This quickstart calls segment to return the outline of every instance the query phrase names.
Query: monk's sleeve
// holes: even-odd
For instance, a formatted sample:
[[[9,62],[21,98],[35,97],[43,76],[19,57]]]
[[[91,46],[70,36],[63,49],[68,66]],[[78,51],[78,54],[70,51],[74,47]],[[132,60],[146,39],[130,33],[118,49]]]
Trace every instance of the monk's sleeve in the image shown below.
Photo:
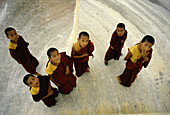
[[[67,59],[68,59],[66,63],[67,66],[68,64],[70,72],[73,72],[73,60],[70,56],[66,55]]]
[[[89,48],[89,56],[93,56],[92,52],[94,51],[94,45],[91,41],[90,43]]]
[[[34,101],[36,102],[40,101],[42,97],[41,98],[38,94],[36,95],[32,95]]]
[[[110,46],[113,46],[114,34],[113,32],[110,42]]]
[[[115,40],[113,39],[117,38],[117,36],[116,29],[112,35],[110,42],[110,46],[112,46],[113,48],[114,42]]]
[[[25,47],[28,47],[29,43],[24,40],[22,36],[19,37],[25,42],[23,43],[27,46]]]
[[[125,32],[123,36],[123,39],[121,39],[125,41],[127,37],[127,31],[125,29]]]
[[[73,60],[74,58],[73,57],[75,54],[75,50],[72,46],[71,57]]]
[[[14,50],[10,49],[9,48],[10,55],[20,64],[21,63],[19,59],[15,57],[14,52]]]
[[[151,59],[152,55],[152,48],[149,52],[148,56],[146,56],[150,59],[149,60],[144,62],[143,65],[145,68],[147,67]]]

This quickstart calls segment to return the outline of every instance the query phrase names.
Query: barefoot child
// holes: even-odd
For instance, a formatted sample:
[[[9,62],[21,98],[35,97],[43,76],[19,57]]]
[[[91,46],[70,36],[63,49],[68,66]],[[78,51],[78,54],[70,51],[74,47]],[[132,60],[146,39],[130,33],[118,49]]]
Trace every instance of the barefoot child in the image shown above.
[[[38,77],[35,77],[31,74],[27,74],[24,78],[23,80],[24,84],[25,84],[30,87],[30,91],[32,95],[34,101],[37,102],[41,100],[43,101],[46,106],[50,107],[55,105],[56,103],[55,97],[59,96],[58,95],[58,90],[56,88],[52,88],[50,84],[49,77],[47,76],[43,76],[39,75]]]
[[[128,49],[128,53],[124,59],[125,60],[127,60],[126,65],[126,67],[124,71],[121,75],[117,77],[120,84],[127,87],[130,87],[132,83],[133,83],[136,78],[138,73],[139,73],[143,66],[146,68],[148,65],[151,59],[152,53],[152,48],[151,48],[154,44],[154,38],[152,36],[148,35],[146,35],[142,40],[141,42],[133,46]]]
[[[8,47],[10,53],[13,58],[20,64],[22,64],[22,65],[28,73],[35,74],[39,74],[36,72],[36,68],[39,64],[38,60],[29,52],[28,47],[29,43],[24,40],[22,36],[18,35],[15,29],[10,27],[9,27],[5,29],[5,33],[8,39],[10,39]]]
[[[74,61],[74,64],[76,72],[77,77],[79,77],[86,72],[89,72],[89,67],[88,63],[89,59],[89,56],[93,56],[92,52],[94,51],[94,47],[93,43],[89,40],[89,34],[86,32],[81,32],[79,35],[78,41],[77,42],[73,44],[72,48],[72,52],[71,55]]]
[[[104,58],[105,64],[106,65],[108,65],[108,61],[112,59],[117,60],[119,60],[121,53],[121,51],[124,45],[125,41],[127,37],[127,31],[125,29],[125,25],[123,23],[119,23],[117,26],[117,28],[112,35],[111,42],[110,40],[110,45],[105,55],[105,60]]]
[[[66,52],[59,53],[57,49],[55,48],[50,48],[47,52],[47,53],[49,60],[47,64],[47,66],[45,70],[46,73],[50,76],[50,80],[56,85],[58,86],[59,90],[60,93],[65,94],[69,94],[73,89],[73,87],[76,87],[76,78],[73,74],[73,62],[71,58],[72,57],[67,56],[66,53]]]

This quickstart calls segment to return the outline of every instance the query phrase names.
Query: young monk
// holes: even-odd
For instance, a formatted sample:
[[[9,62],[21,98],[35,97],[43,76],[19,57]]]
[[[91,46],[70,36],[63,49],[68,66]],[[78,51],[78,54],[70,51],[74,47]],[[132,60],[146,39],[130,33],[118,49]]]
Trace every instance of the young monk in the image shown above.
[[[78,41],[77,42],[73,44],[72,49],[71,55],[74,61],[74,64],[76,72],[77,77],[80,77],[83,73],[88,72],[89,72],[89,67],[88,63],[89,59],[89,56],[93,56],[92,52],[94,51],[94,47],[93,43],[89,40],[89,34],[86,32],[81,32],[79,35]]]
[[[34,101],[37,102],[41,100],[45,103],[44,104],[48,107],[54,106],[56,103],[55,97],[59,96],[58,95],[58,90],[56,88],[52,88],[52,86],[50,84],[49,77],[47,76],[43,76],[39,74],[39,75],[40,76],[36,77],[31,74],[27,74],[23,79],[24,84],[25,84],[30,87],[30,91],[32,95]]]
[[[152,48],[150,48],[154,45],[154,41],[155,41],[153,37],[149,35],[146,35],[142,40],[141,42],[133,46],[128,49],[128,53],[124,59],[125,60],[127,60],[126,65],[126,67],[124,71],[121,75],[117,77],[120,84],[127,87],[130,87],[132,83],[133,83],[136,78],[138,73],[139,73],[143,66],[146,68],[148,65],[151,59],[152,53]]]
[[[11,27],[9,27],[5,29],[5,33],[8,39],[10,39],[8,47],[10,53],[13,58],[20,64],[22,64],[22,65],[28,73],[35,74],[39,74],[36,72],[36,68],[39,64],[38,60],[29,52],[28,47],[29,43],[24,40],[22,36],[18,35],[15,29]]]
[[[125,25],[123,23],[119,23],[117,26],[117,28],[112,35],[111,42],[110,40],[110,45],[105,55],[105,60],[104,58],[105,64],[106,65],[108,65],[108,61],[112,59],[117,60],[119,60],[121,53],[121,51],[124,45],[125,41],[127,37],[127,31],[125,29]]]
[[[56,48],[50,48],[47,52],[47,53],[49,60],[47,64],[47,66],[45,72],[49,75],[50,79],[53,83],[59,87],[59,92],[63,94],[69,94],[73,89],[73,87],[76,87],[76,78],[73,74],[73,61],[70,57],[66,55],[66,52],[61,53],[60,54]]]

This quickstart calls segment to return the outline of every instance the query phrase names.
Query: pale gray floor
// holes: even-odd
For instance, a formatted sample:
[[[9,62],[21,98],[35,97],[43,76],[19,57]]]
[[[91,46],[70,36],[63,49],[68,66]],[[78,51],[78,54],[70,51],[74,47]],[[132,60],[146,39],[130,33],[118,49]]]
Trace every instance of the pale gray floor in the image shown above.
[[[170,62],[169,60],[170,56],[169,50],[170,42],[170,1],[168,0],[80,0],[78,15],[74,16],[75,12],[76,2],[75,0],[0,0],[0,63],[0,79],[0,115],[49,115],[53,114],[61,115],[65,114],[74,115],[90,115],[127,114],[168,114],[170,111]],[[29,88],[22,83],[23,77],[26,73],[22,66],[17,64],[10,56],[7,48],[9,40],[5,36],[3,32],[6,27],[13,26],[24,39],[30,43],[29,48],[32,54],[37,57],[40,63],[37,69],[41,74],[45,74],[45,66],[48,59],[46,55],[47,48],[55,47],[61,51],[66,51],[68,55],[70,55],[72,43],[73,43],[75,39],[71,33],[73,33],[73,26],[76,25],[76,38],[80,31],[86,30],[85,31],[89,32],[91,41],[95,44],[94,59],[90,59],[89,63],[91,68],[90,73],[86,73],[80,78],[78,78],[78,84],[77,86],[70,95],[60,95],[56,98],[58,101],[55,107],[48,108],[41,102],[37,103],[33,101],[29,91]],[[127,48],[139,42],[145,34],[150,34],[154,36],[156,41],[155,45],[153,47],[153,57],[148,67],[140,72],[137,78],[130,88],[126,88],[120,85],[115,77],[123,72],[125,66],[125,62],[123,59],[127,52]],[[105,66],[103,60],[106,51],[109,45],[110,38],[116,26],[120,22],[125,23],[128,34],[127,40],[123,49],[123,55],[119,61],[110,61],[109,66]],[[73,20],[77,17],[77,21]]]

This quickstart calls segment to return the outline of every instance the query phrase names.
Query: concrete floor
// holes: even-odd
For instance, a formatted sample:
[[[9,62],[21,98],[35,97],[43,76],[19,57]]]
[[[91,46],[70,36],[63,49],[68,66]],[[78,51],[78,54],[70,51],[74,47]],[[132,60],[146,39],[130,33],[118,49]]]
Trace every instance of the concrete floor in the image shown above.
[[[170,55],[169,51],[170,41],[170,0],[77,0],[77,7],[75,0],[14,0],[0,0],[0,55],[1,53],[0,60],[0,79],[0,115],[68,115],[93,115],[128,114],[152,114],[165,115],[170,113],[170,60],[169,62]],[[85,30],[90,34],[90,38],[95,45],[94,58],[89,60],[90,68],[90,73],[86,73],[80,78],[78,78],[78,86],[68,95],[60,95],[56,98],[58,101],[55,107],[48,108],[41,102],[37,103],[33,101],[29,91],[29,88],[22,83],[23,76],[26,74],[25,70],[12,59],[8,51],[8,43],[9,41],[4,34],[4,29],[9,26],[14,27],[20,35],[22,35],[26,41],[30,43],[29,48],[32,54],[37,57],[40,63],[37,69],[40,74],[45,74],[45,66],[48,59],[46,53],[49,47],[56,47],[60,52],[65,51],[70,55],[72,43],[75,42],[79,32]],[[130,88],[122,87],[117,81],[116,76],[122,73],[125,66],[125,62],[123,59],[127,52],[127,48],[139,42],[145,34],[150,34],[154,36],[156,41],[155,45],[153,47],[153,57],[148,67],[140,72],[137,78]],[[122,52],[123,54],[119,61],[110,60],[109,66],[105,66],[103,61],[105,53],[108,47],[111,36],[116,26],[120,22],[125,23],[128,34],[127,40]]]

